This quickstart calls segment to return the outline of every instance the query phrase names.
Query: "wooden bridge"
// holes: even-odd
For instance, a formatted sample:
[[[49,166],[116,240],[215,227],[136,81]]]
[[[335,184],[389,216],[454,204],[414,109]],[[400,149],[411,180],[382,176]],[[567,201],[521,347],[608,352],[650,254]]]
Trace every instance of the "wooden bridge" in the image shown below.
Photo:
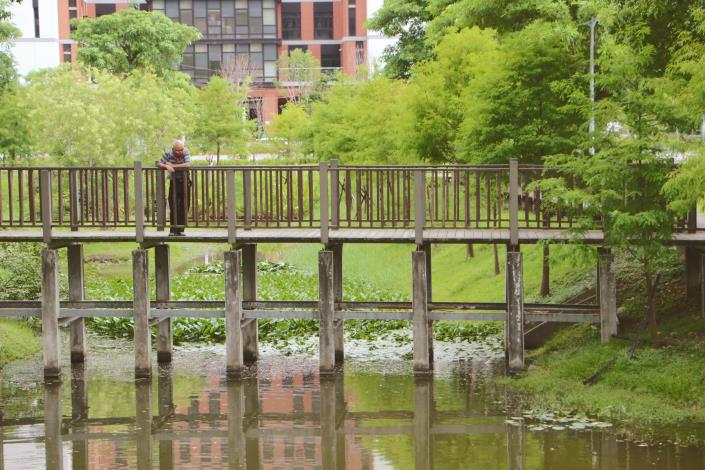
[[[438,320],[506,320],[507,365],[511,371],[524,368],[524,323],[530,321],[587,322],[600,324],[603,342],[616,333],[616,287],[610,251],[599,247],[604,237],[596,225],[576,234],[574,216],[546,205],[541,191],[531,184],[544,173],[543,167],[520,165],[514,160],[508,165],[466,166],[340,166],[335,162],[311,166],[193,167],[181,181],[190,203],[182,227],[188,228],[186,236],[175,238],[166,233],[169,194],[165,171],[138,163],[128,168],[52,168],[8,167],[0,169],[0,242],[45,242],[42,254],[43,289],[41,302],[0,302],[0,316],[42,316],[45,376],[58,377],[60,352],[59,326],[70,327],[72,362],[83,362],[86,352],[84,317],[97,316],[133,316],[136,376],[151,375],[150,325],[157,324],[157,361],[170,362],[172,347],[171,318],[176,317],[225,317],[228,375],[238,377],[247,363],[258,359],[257,322],[258,318],[310,318],[320,320],[320,372],[332,373],[344,357],[343,321],[347,319],[404,319],[413,321],[414,369],[421,374],[433,370],[432,322]],[[599,248],[598,305],[532,304],[524,302],[520,244],[543,242],[571,243],[578,238]],[[506,245],[506,301],[501,303],[433,302],[430,246],[441,243],[500,243]],[[411,243],[412,302],[343,302],[342,254],[345,243],[390,243]],[[258,301],[256,275],[256,244],[269,242],[321,243],[325,248],[319,252],[319,299],[307,301]],[[169,245],[171,241],[228,243],[232,248],[225,252],[225,302],[170,301]],[[85,300],[83,282],[83,243],[106,241],[137,243],[133,256],[133,300],[117,301]],[[689,293],[701,292],[701,260],[697,247],[705,243],[705,233],[698,231],[695,210],[678,222],[672,243],[688,247]],[[59,300],[58,248],[68,249],[69,301]],[[156,299],[149,297],[148,250],[154,248]]]

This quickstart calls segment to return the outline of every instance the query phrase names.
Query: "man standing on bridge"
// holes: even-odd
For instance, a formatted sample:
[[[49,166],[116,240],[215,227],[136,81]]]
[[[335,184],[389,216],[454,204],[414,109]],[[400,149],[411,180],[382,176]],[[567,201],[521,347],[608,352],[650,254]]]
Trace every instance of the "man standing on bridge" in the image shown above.
[[[184,143],[177,139],[173,144],[171,151],[165,152],[158,163],[158,167],[167,171],[170,182],[168,197],[170,212],[170,236],[183,236],[186,223],[187,213],[190,203],[190,181],[188,177],[188,170],[191,166],[191,161],[189,151],[184,147]]]

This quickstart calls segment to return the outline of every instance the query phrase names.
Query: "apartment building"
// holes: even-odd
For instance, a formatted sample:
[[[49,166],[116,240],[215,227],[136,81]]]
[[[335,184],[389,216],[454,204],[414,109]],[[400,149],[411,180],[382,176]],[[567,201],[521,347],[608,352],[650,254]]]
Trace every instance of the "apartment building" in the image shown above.
[[[371,62],[368,58],[368,33],[364,25],[368,17],[367,0],[142,0],[141,9],[159,11],[173,20],[196,27],[203,37],[185,51],[181,68],[199,85],[205,84],[211,75],[224,72],[232,78],[251,77],[250,114],[265,126],[275,116],[290,97],[293,90],[280,78],[279,61],[281,56],[296,49],[307,50],[320,61],[321,73],[341,72],[354,77]],[[129,3],[101,0],[26,0],[20,4],[12,4],[13,20],[23,31],[13,50],[21,76],[39,68],[56,66],[76,59],[76,44],[70,39],[71,29],[70,20],[74,18],[97,17],[127,8]]]

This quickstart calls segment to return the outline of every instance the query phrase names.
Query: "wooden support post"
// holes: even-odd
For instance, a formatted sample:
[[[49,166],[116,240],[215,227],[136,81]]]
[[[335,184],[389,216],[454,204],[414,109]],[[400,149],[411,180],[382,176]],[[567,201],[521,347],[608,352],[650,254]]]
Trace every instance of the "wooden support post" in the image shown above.
[[[334,319],[334,310],[335,306],[334,299],[333,266],[333,251],[320,250],[319,255],[319,339],[320,374],[329,374],[334,372],[335,366],[335,342]]]
[[[601,248],[598,251],[598,281],[600,314],[601,340],[603,344],[608,342],[612,336],[617,334],[617,297],[616,278],[613,267],[613,256],[609,249]]]
[[[224,253],[225,295],[226,351],[226,373],[229,378],[239,378],[244,370],[243,351],[243,342],[241,325],[242,315],[242,300],[240,288],[240,280],[241,250],[231,250]]]
[[[330,188],[331,210],[331,228],[337,230],[339,227],[339,210],[340,206],[339,201],[340,198],[339,193],[339,172],[338,167],[339,165],[337,160],[332,160],[330,164]]]
[[[45,465],[47,469],[60,470],[63,468],[63,452],[61,428],[62,424],[61,395],[61,384],[57,381],[45,382],[45,401],[44,405],[45,435]]]
[[[325,469],[337,470],[337,438],[336,419],[336,390],[334,377],[327,376],[320,379],[320,418],[321,440],[321,467]]]
[[[414,170],[414,216],[415,238],[415,242],[418,247],[423,244],[423,232],[425,225],[425,218],[426,214],[425,203],[425,177],[424,170]]]
[[[69,296],[69,300],[75,302],[84,300],[84,257],[82,244],[72,244],[67,247],[68,278]],[[76,318],[70,324],[70,357],[71,363],[79,363],[84,362],[87,352],[87,342],[84,318]]]
[[[44,243],[50,243],[52,238],[53,208],[52,199],[51,170],[40,170],[40,202],[41,206],[40,210],[42,219],[42,225],[43,239]]]
[[[228,467],[232,469],[241,469],[248,468],[246,458],[246,445],[245,422],[244,418],[245,410],[245,405],[244,386],[243,381],[231,381],[227,382],[228,403],[227,417],[228,425]]]
[[[155,246],[155,296],[157,302],[166,302],[170,300],[170,249],[168,244],[160,243]],[[167,363],[172,361],[173,343],[172,318],[164,318],[157,323],[157,335],[156,339],[157,353],[157,361],[160,363]]]
[[[244,244],[242,247],[242,256],[243,288],[242,297],[244,301],[257,301],[257,244]],[[241,323],[243,344],[243,359],[246,364],[250,364],[256,362],[259,356],[258,347],[258,319],[243,319]]]
[[[432,288],[432,249],[430,243],[424,243],[421,247],[425,254],[426,262],[425,271],[426,269],[427,300],[427,304],[433,303]],[[429,359],[432,364],[434,361],[433,332],[433,320],[428,320],[428,337]]]
[[[161,421],[165,422],[174,414],[173,391],[173,381],[172,368],[171,364],[159,365],[157,390],[158,396],[158,413]],[[159,466],[160,470],[171,470],[174,468],[173,459],[173,439],[159,439]]]
[[[166,226],[166,190],[165,171],[161,169],[157,171],[156,186],[157,210],[157,231],[164,231]]]
[[[432,370],[431,350],[428,345],[432,342],[432,336],[429,336],[428,290],[426,264],[426,254],[423,250],[412,251],[412,280],[413,286],[412,290],[413,348],[413,368],[415,373],[426,373]]]
[[[519,190],[519,182],[518,161],[515,159],[511,159],[509,169],[509,218],[510,240],[510,245],[515,248],[519,243],[518,232]]]
[[[134,204],[135,210],[135,237],[137,243],[144,243],[144,207],[143,184],[143,180],[142,161],[134,161],[134,185],[133,183],[134,190],[134,196],[135,200]]]
[[[322,244],[327,244],[329,236],[329,212],[328,189],[328,164],[325,162],[320,162],[319,169],[319,201],[320,235],[320,240]]]
[[[69,172],[69,194],[70,192],[69,207],[70,221],[71,231],[78,231],[79,221],[79,196],[77,176],[77,170],[72,168]]]
[[[150,299],[148,264],[148,252],[144,249],[140,249],[132,251],[133,273],[133,305],[134,327],[135,367],[135,376],[138,378],[151,376],[151,339],[149,327]]]
[[[227,170],[226,177],[227,214],[228,243],[232,245],[236,244],[236,231],[237,219],[236,198],[235,175],[234,170]]]
[[[524,369],[524,314],[522,253],[516,248],[508,247],[506,257],[506,292],[507,314],[505,329],[506,359],[508,372],[514,372]]]
[[[244,226],[245,230],[251,229],[252,207],[252,175],[251,170],[243,170],[243,182],[244,204]]]
[[[58,255],[56,250],[45,248],[41,251],[42,274],[42,300],[41,304],[44,377],[48,379],[60,377],[60,369],[61,345],[58,322],[60,303]]]
[[[135,381],[135,397],[137,449],[137,470],[153,470],[152,445],[152,384],[151,379],[144,378]]]
[[[688,299],[695,301],[699,301],[701,295],[700,291],[701,275],[700,251],[694,247],[687,247],[684,249],[685,253],[685,264],[686,286],[686,292]]]
[[[415,470],[429,470],[433,468],[432,446],[432,440],[431,429],[433,421],[432,417],[433,413],[433,381],[432,377],[416,377],[414,380],[414,440]]]
[[[333,281],[334,303],[342,302],[343,298],[343,245],[339,243],[330,244],[325,248],[333,253]],[[344,362],[344,323],[342,319],[334,319],[335,343],[335,362],[338,364]]]
[[[84,435],[88,432],[88,427],[86,423],[88,416],[88,399],[87,392],[88,384],[87,375],[84,363],[77,363],[71,365],[71,402],[72,406],[71,411],[73,432]],[[72,470],[89,470],[88,449],[88,439],[81,439],[72,441]]]

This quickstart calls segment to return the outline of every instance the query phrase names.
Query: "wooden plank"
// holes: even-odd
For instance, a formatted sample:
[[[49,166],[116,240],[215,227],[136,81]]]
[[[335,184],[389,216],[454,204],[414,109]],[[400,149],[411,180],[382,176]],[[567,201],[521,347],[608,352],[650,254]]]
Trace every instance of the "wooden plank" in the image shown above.
[[[425,194],[425,175],[423,170],[414,170],[414,205],[415,209],[414,224],[414,233],[415,243],[420,246],[423,242],[424,232],[426,221]]]
[[[84,260],[83,245],[79,244],[72,244],[67,247],[67,263],[69,291],[69,301],[74,302],[79,302],[84,300]],[[84,319],[80,318],[70,324],[70,359],[72,363],[80,363],[84,362],[87,352],[87,340]]]
[[[49,170],[40,170],[40,197],[43,239],[44,243],[50,243],[52,238],[53,206],[52,203],[52,195],[51,174]],[[32,218],[34,218],[34,214],[32,211]],[[32,202],[34,197],[32,193]]]
[[[60,378],[61,341],[58,324],[60,304],[58,254],[56,250],[45,248],[41,251],[42,293],[42,302],[41,306],[42,320],[42,334],[44,378]]]
[[[428,290],[426,266],[426,251],[417,250],[412,253],[412,304],[413,326],[413,368],[415,373],[425,373],[430,371],[432,367],[432,351],[429,345],[432,339],[429,335],[429,331],[428,324],[429,320],[428,303]]]
[[[241,325],[242,315],[240,276],[241,260],[241,250],[231,250],[224,253],[225,279],[225,308],[226,336],[225,340],[226,344],[226,373],[228,377],[239,377],[244,370],[242,335]]]
[[[320,162],[319,173],[319,207],[320,229],[320,242],[324,244],[328,243],[329,235],[329,213],[328,190],[328,164],[325,162]]]
[[[333,251],[323,250],[319,252],[319,366],[320,374],[329,374],[334,372],[335,364],[334,300]]]
[[[156,301],[160,303],[168,302],[170,298],[171,289],[170,276],[170,248],[168,244],[159,244],[155,246],[155,293]],[[156,339],[157,345],[157,361],[160,363],[168,363],[172,361],[173,345],[173,338],[172,323],[171,319],[166,319],[158,323]],[[150,314],[154,310],[150,309]]]
[[[135,214],[135,241],[138,243],[143,243],[145,234],[144,225],[144,206],[143,183],[142,161],[134,161],[134,182]]]
[[[226,187],[227,207],[227,223],[228,243],[233,246],[236,242],[236,227],[237,221],[236,198],[235,175],[234,170],[228,170],[227,173]]]
[[[132,252],[133,268],[133,292],[134,297],[133,308],[134,320],[135,376],[139,378],[151,376],[151,335],[149,329],[150,297],[148,266],[148,252],[144,249],[139,249]]]

